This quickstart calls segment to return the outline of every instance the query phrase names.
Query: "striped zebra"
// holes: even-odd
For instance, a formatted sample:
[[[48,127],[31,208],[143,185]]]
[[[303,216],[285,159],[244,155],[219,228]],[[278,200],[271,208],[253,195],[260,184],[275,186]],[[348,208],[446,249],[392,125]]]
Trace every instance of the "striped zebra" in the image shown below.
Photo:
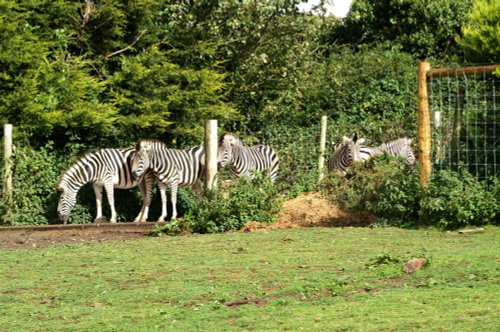
[[[279,168],[279,161],[276,152],[270,147],[266,145],[260,145],[248,147],[244,146],[240,139],[238,139],[233,133],[226,133],[219,139],[218,158],[218,162],[219,168],[224,168],[227,164],[231,164],[231,170],[233,174],[239,177],[244,176],[254,177],[256,171],[262,171],[267,170],[271,181],[275,181],[277,177]]]
[[[56,185],[56,190],[60,192],[57,213],[60,220],[66,222],[72,209],[76,203],[76,197],[79,190],[85,183],[92,182],[96,199],[97,215],[93,222],[98,221],[103,218],[102,209],[102,190],[105,189],[111,212],[110,222],[115,224],[117,217],[114,201],[114,188],[123,189],[127,189],[138,186],[143,197],[143,204],[140,212],[134,221],[146,221],[148,215],[151,198],[152,188],[155,181],[155,176],[150,172],[143,177],[137,178],[133,176],[131,171],[132,163],[132,157],[135,149],[133,147],[122,149],[102,149],[96,152],[88,153],[78,159],[65,171],[62,174]]]
[[[347,168],[356,161],[365,162],[374,157],[384,153],[387,153],[392,156],[397,157],[402,157],[409,167],[413,168],[415,165],[415,158],[411,146],[413,139],[409,138],[401,138],[384,143],[377,147],[369,147],[361,145],[366,140],[362,138],[357,139],[357,135],[354,131],[349,137],[343,137],[343,142],[334,147],[328,166],[329,171],[336,170],[345,175]]]
[[[399,157],[404,159],[406,163],[410,168],[414,167],[416,163],[416,159],[411,146],[414,139],[405,137],[386,142],[377,147],[371,147],[361,146],[359,152],[360,160],[364,162],[378,155],[385,153],[395,157]]]
[[[151,171],[157,176],[158,184],[161,189],[162,201],[166,199],[165,189],[167,185],[171,187],[171,193],[172,213],[171,220],[175,220],[177,216],[176,202],[177,198],[177,191],[179,186],[193,185],[199,179],[203,178],[205,170],[205,151],[203,146],[196,146],[190,149],[185,150],[169,149],[162,141],[143,139],[137,143],[132,163],[132,172],[135,176],[140,177],[146,172]],[[162,208],[162,213],[158,221],[163,221],[167,216],[167,209],[165,204]]]
[[[361,160],[360,153],[361,144],[365,142],[364,138],[358,138],[357,133],[353,132],[348,136],[343,136],[342,142],[336,145],[332,143],[332,147],[333,145],[331,156],[328,162],[328,172],[336,171],[344,175],[346,174],[348,167],[356,161]]]

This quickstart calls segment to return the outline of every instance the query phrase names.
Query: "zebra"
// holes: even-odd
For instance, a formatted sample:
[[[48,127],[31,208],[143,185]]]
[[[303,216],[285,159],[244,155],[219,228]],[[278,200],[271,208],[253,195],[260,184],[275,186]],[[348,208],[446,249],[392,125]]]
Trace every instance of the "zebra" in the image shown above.
[[[157,140],[141,139],[136,145],[134,154],[132,160],[132,174],[138,177],[149,171],[153,172],[156,176],[161,189],[162,201],[166,200],[166,195],[165,190],[167,185],[171,187],[171,193],[172,213],[171,220],[175,220],[177,216],[176,202],[177,198],[177,191],[179,186],[193,185],[199,179],[204,178],[205,168],[205,151],[204,147],[199,145],[186,150],[171,149],[164,143]],[[167,209],[165,204],[162,208],[162,213],[158,221],[163,221],[167,216]]]
[[[329,171],[336,170],[345,175],[347,168],[354,162],[358,161],[365,162],[378,155],[385,153],[395,157],[400,157],[404,158],[408,166],[412,169],[415,165],[415,158],[411,146],[413,139],[405,137],[386,142],[377,147],[369,147],[362,145],[366,139],[362,138],[358,139],[357,135],[354,131],[349,137],[343,137],[343,142],[337,145],[332,152],[332,155],[329,161],[328,169]]]
[[[102,190],[105,189],[111,212],[110,222],[115,224],[117,217],[114,201],[114,188],[127,189],[138,186],[143,197],[143,204],[140,212],[134,221],[146,221],[148,215],[151,198],[152,188],[155,181],[155,176],[150,172],[141,177],[134,177],[131,172],[132,158],[135,149],[132,147],[121,149],[102,149],[95,152],[90,152],[77,159],[69,168],[62,173],[56,185],[56,189],[60,194],[57,210],[58,217],[61,221],[66,222],[72,209],[76,203],[76,196],[81,187],[88,182],[92,182],[96,198],[97,214],[94,223],[104,218],[102,211]]]
[[[411,146],[413,140],[412,138],[404,137],[405,138],[400,138],[383,143],[377,147],[371,147],[361,146],[359,152],[360,160],[364,162],[378,155],[385,153],[395,157],[400,157],[404,159],[406,163],[410,168],[414,168],[416,163],[416,159]]]
[[[364,138],[358,138],[357,133],[353,132],[348,136],[343,136],[342,142],[336,145],[332,141],[332,151],[331,156],[328,162],[328,171],[331,172],[336,171],[343,175],[345,175],[348,167],[353,163],[357,161],[361,160],[360,153],[361,144],[365,142]]]
[[[260,145],[248,147],[244,146],[240,139],[232,133],[226,133],[219,139],[218,158],[218,165],[220,169],[225,167],[229,162],[231,165],[231,170],[233,174],[239,177],[246,176],[253,178],[256,171],[263,171],[267,170],[269,176],[272,182],[276,180],[279,168],[279,160],[277,154],[270,146],[264,145]]]

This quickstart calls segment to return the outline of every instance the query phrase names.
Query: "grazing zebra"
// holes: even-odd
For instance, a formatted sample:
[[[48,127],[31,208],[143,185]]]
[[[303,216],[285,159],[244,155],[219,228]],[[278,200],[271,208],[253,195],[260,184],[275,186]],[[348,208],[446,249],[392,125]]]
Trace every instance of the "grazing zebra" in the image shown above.
[[[60,194],[57,212],[59,219],[66,222],[72,209],[76,203],[76,199],[77,193],[82,186],[88,182],[92,182],[96,198],[97,211],[97,215],[94,221],[97,221],[103,217],[102,210],[102,190],[105,189],[111,210],[111,215],[110,222],[115,224],[117,217],[114,202],[114,188],[127,189],[138,186],[144,199],[141,211],[134,221],[146,221],[148,214],[151,197],[152,188],[155,181],[155,176],[151,173],[145,174],[144,177],[138,178],[133,177],[131,170],[134,147],[122,149],[102,149],[96,152],[88,153],[78,159],[65,171],[61,175],[59,180],[56,185],[56,189]]]
[[[260,145],[249,147],[244,146],[240,139],[238,139],[233,133],[226,133],[219,139],[218,158],[218,162],[219,168],[223,168],[226,164],[230,163],[232,173],[239,177],[244,176],[254,177],[256,171],[261,171],[268,170],[268,175],[273,182],[276,180],[279,168],[279,161],[276,152],[270,147],[266,145]]]
[[[342,142],[336,145],[336,147],[333,143],[332,153],[330,158],[328,162],[328,171],[331,172],[335,170],[343,175],[345,175],[348,167],[354,162],[361,160],[360,153],[361,144],[363,144],[365,140],[364,138],[358,138],[357,133],[353,132],[348,136],[343,136]]]
[[[377,147],[371,147],[361,146],[359,152],[360,158],[363,162],[368,160],[380,154],[387,153],[392,156],[396,157],[400,157],[404,159],[407,165],[411,168],[415,167],[416,159],[411,146],[413,139],[405,137],[386,142]]]
[[[172,213],[171,220],[175,220],[177,213],[176,207],[177,191],[179,186],[193,185],[199,179],[203,178],[205,170],[205,151],[203,146],[196,146],[190,149],[186,150],[169,149],[163,142],[156,140],[141,139],[136,146],[132,164],[132,174],[138,177],[142,176],[145,172],[150,171],[154,173],[157,177],[161,189],[162,201],[166,199],[165,189],[168,184],[171,188],[171,193]],[[162,208],[162,213],[158,221],[163,221],[167,216],[167,209],[165,204]]]

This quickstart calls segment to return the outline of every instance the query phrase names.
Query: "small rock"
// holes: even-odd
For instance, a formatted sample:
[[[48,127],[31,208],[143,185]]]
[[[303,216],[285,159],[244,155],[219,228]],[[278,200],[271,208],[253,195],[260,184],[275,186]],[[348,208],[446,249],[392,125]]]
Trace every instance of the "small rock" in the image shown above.
[[[424,258],[416,258],[418,259],[413,259],[404,264],[403,270],[404,272],[409,274],[414,272],[420,270],[426,262],[426,259]]]

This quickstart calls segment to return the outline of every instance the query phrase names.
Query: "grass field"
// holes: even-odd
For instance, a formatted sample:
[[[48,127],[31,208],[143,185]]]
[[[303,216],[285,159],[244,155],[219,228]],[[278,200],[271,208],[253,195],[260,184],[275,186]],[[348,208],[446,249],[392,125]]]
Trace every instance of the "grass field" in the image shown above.
[[[0,331],[235,331],[240,330],[271,331],[492,331],[500,329],[500,289],[499,284],[500,228],[490,226],[484,233],[465,235],[428,230],[417,230],[353,228],[318,228],[153,238],[125,241],[113,241],[0,252]],[[402,269],[406,260],[423,256],[429,263],[421,270],[407,275]]]

